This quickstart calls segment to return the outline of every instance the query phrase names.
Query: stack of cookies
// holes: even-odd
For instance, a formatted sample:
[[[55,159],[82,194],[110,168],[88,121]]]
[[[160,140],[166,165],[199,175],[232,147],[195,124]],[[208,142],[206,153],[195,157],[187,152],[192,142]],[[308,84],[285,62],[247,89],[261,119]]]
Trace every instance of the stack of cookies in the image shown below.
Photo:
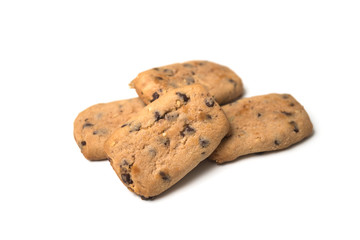
[[[115,172],[128,189],[145,199],[153,198],[171,187],[204,160],[209,159],[220,164],[234,160],[241,156],[253,153],[284,149],[308,137],[313,131],[312,124],[303,106],[289,94],[271,94],[239,99],[243,93],[242,79],[227,67],[207,61],[190,61],[183,63],[157,67],[140,73],[130,84],[140,97],[91,106],[79,114],[74,123],[74,137],[84,156],[90,160],[109,160]]]

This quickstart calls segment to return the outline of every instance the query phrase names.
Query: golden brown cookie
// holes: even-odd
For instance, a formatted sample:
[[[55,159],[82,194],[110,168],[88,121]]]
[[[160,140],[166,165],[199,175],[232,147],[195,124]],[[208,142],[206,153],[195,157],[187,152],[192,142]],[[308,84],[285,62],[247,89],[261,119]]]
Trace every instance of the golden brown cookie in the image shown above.
[[[228,136],[224,138],[219,146],[208,159],[214,160],[218,163],[222,163],[234,160],[238,157],[252,153],[278,150],[286,148],[298,142],[312,134],[313,127],[309,117],[303,106],[298,103],[295,98],[288,94],[267,94],[269,95],[258,96],[239,100],[235,102],[222,107],[228,118],[231,130]]]
[[[108,158],[104,150],[104,143],[114,130],[119,127],[137,112],[145,107],[145,104],[138,98],[132,98],[134,99],[123,100],[106,103],[97,104],[90,107],[80,113],[74,121],[74,137],[84,156],[89,160],[102,160]]]
[[[164,94],[170,89],[176,88],[197,83],[203,85],[210,93],[220,105],[233,101],[243,94],[243,86],[241,78],[229,68],[209,61],[190,61],[188,62],[173,64],[161,67],[157,67],[140,73],[130,84],[131,87],[135,88],[140,98],[147,104],[155,100]]]
[[[172,186],[212,153],[229,130],[229,124],[225,115],[220,107],[202,86],[197,84],[171,90],[160,98],[147,106],[113,133],[105,143],[105,150],[116,173],[123,183],[132,191],[145,198],[156,196]]]

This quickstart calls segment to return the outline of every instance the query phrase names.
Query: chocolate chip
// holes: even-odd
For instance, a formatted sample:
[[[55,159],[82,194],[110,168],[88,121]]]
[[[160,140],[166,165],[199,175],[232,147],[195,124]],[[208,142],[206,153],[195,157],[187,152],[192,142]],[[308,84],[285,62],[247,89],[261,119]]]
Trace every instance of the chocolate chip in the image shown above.
[[[276,141],[275,139],[274,144],[278,146],[279,144],[280,146],[280,143],[277,139]]]
[[[156,111],[154,114],[155,120],[156,121],[160,120],[161,118],[161,117],[160,113]]]
[[[121,168],[123,166],[128,166],[129,164],[127,160],[125,158],[124,160],[123,158],[122,163],[120,167]]]
[[[125,184],[132,184],[133,182],[129,173],[125,173],[121,174],[121,178],[122,180]]]
[[[108,129],[104,128],[100,128],[102,129],[98,129],[94,131],[93,130],[93,135],[104,135],[108,134]]]
[[[230,78],[231,79],[228,79],[229,82],[233,84],[234,88],[236,88],[237,84],[238,83],[234,80]]]
[[[206,117],[208,120],[212,119],[212,116],[208,114],[207,113]]]
[[[123,159],[120,165],[120,173],[121,179],[122,179],[124,183],[128,184],[132,184],[133,182],[131,178],[130,171],[133,164],[132,162],[130,165],[126,159]]]
[[[193,67],[193,65],[188,63],[183,64],[184,67]]]
[[[153,70],[157,71],[161,70],[158,68],[153,68]]]
[[[159,94],[156,92],[154,92],[152,96],[153,98],[153,99],[149,101],[152,102],[159,98]]]
[[[203,155],[204,155],[207,153],[205,152],[200,153]]]
[[[181,98],[183,98],[181,99],[185,102],[189,102],[188,101],[190,98],[185,94],[178,92],[176,92],[177,95]]]
[[[141,123],[137,123],[130,126],[130,132],[139,131],[141,128]]]
[[[292,107],[296,105],[294,103],[290,103],[290,104],[288,105]]]
[[[183,127],[185,128],[180,132],[180,135],[184,137],[186,135],[191,135],[195,133],[196,131],[195,129],[191,127],[187,124]]]
[[[149,150],[149,153],[151,157],[155,157],[157,153],[156,149],[151,147]]]
[[[160,140],[159,140],[161,144],[162,144],[166,147],[170,146],[170,139],[166,137],[167,138],[163,137],[165,138],[160,138]]]
[[[81,145],[84,146],[86,145],[86,141],[81,141]]]
[[[95,125],[91,123],[85,123],[82,128],[83,128],[83,129],[87,127],[91,127]]]
[[[292,113],[284,111],[281,111],[281,113],[287,116],[292,116]]]
[[[289,97],[289,95],[287,94],[283,94],[282,97],[284,99],[288,99]]]
[[[213,98],[206,98],[205,101],[206,106],[211,107],[213,107],[215,103],[215,102]]]
[[[195,72],[193,71],[190,72],[192,73],[190,74],[195,75]]]
[[[156,76],[155,79],[158,80],[163,80],[163,78],[158,76]]]
[[[209,146],[210,145],[210,141],[206,139],[202,138],[199,138],[199,143],[202,148],[205,148]]]
[[[296,133],[300,132],[299,131],[299,129],[297,123],[295,121],[292,121],[288,123],[293,126],[293,131]]]
[[[169,174],[166,173],[162,171],[160,171],[159,174],[161,176],[162,180],[166,181],[170,181],[170,178]]]
[[[258,118],[262,116],[262,114],[261,113],[257,113],[257,116]]]
[[[177,119],[179,115],[179,113],[177,112],[171,112],[165,115],[165,119],[168,121],[173,121]]]
[[[167,74],[169,76],[173,76],[174,75],[174,71],[171,69],[164,69],[163,72]]]
[[[121,128],[122,128],[128,125],[128,123],[126,123],[122,125]]]
[[[194,78],[192,77],[188,77],[184,80],[186,80],[186,84],[189,85],[196,83],[195,82]]]

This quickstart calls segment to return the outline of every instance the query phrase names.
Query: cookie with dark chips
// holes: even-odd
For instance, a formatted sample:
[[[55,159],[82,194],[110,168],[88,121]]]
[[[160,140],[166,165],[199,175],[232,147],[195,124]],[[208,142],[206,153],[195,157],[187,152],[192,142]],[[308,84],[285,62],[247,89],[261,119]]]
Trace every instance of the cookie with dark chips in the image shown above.
[[[138,98],[134,98],[132,99],[116,101],[108,103],[103,103],[94,105],[81,112],[74,121],[74,138],[85,157],[89,160],[103,160],[107,158],[107,156],[104,150],[104,143],[114,130],[118,128],[136,113],[145,107],[145,104]]]
[[[224,138],[219,146],[208,159],[214,160],[218,163],[228,162],[236,159],[237,157],[253,153],[263,152],[284,149],[298,142],[311,135],[313,131],[313,126],[307,113],[304,108],[295,98],[288,94],[270,94],[266,95],[258,96],[237,100],[235,103],[228,104],[222,107],[230,123],[230,131],[228,136]]]
[[[212,153],[229,130],[229,123],[223,111],[206,90],[199,83],[188,86],[170,90],[160,98],[147,106],[129,120],[120,128],[113,133],[105,143],[105,150],[116,173],[120,179],[130,190],[144,198],[150,198],[158,195],[176,183]]]
[[[204,86],[220,105],[233,101],[243,94],[243,84],[241,79],[237,74],[227,67],[208,61],[188,61],[190,62],[178,63],[154,68],[140,73],[130,84],[131,87],[135,88],[140,98],[147,104],[154,101],[171,89],[198,83]]]

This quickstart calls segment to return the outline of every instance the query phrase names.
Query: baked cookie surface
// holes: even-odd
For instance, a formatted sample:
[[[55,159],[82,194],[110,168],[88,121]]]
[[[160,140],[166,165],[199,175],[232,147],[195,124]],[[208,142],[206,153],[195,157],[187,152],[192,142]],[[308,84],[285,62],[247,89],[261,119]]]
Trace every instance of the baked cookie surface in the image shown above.
[[[155,100],[164,94],[170,89],[198,83],[204,86],[220,105],[233,101],[243,94],[243,86],[241,78],[229,68],[209,61],[187,61],[189,62],[179,63],[158,67],[140,73],[130,84],[131,87],[135,88],[140,98],[147,104]]]
[[[148,105],[114,132],[105,143],[105,150],[110,160],[111,165],[122,182],[133,192],[145,198],[156,196],[172,186],[212,153],[229,130],[229,124],[225,115],[220,107],[202,86],[197,84],[171,90],[162,97]]]
[[[103,160],[107,158],[107,156],[104,150],[104,143],[114,130],[119,127],[129,119],[135,113],[136,113],[145,107],[145,104],[138,98],[117,101],[106,103],[97,104],[90,107],[81,112],[74,121],[74,138],[84,156],[89,160]]]
[[[230,131],[228,136],[224,138],[219,146],[208,159],[214,160],[218,163],[222,163],[234,160],[238,157],[252,153],[278,150],[286,148],[294,144],[311,135],[313,130],[313,126],[307,113],[303,107],[295,98],[288,94],[270,94],[266,95],[258,96],[237,100],[239,101],[229,104],[222,107],[230,123]]]

